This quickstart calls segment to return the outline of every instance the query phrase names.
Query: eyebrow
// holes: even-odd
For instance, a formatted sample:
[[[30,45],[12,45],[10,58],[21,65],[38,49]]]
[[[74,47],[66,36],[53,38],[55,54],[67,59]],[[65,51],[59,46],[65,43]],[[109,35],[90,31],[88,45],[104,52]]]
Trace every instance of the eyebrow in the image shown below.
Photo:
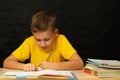
[[[48,38],[42,39],[44,40],[50,40],[51,38],[50,37]],[[42,41],[41,40],[41,39],[37,38],[34,39]]]

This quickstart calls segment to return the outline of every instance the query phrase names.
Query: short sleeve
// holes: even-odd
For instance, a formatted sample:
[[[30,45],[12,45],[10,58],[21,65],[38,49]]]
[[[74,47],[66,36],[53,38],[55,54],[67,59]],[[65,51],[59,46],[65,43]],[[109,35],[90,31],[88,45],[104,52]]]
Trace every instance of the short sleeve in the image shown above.
[[[18,60],[23,62],[30,57],[29,44],[29,42],[28,37],[16,50],[12,53]]]
[[[61,50],[60,48],[62,56],[66,59],[69,60],[70,60],[71,56],[75,53],[77,52],[68,40],[64,35],[62,35],[61,40],[61,48],[60,46]]]

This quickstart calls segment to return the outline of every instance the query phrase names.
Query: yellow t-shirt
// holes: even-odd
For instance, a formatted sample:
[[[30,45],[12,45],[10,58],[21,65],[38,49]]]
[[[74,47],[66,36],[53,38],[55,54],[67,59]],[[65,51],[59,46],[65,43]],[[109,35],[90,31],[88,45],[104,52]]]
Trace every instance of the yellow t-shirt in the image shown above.
[[[45,61],[48,57],[50,53],[51,52],[46,52],[44,51],[37,45],[33,36],[31,36],[27,38],[20,46],[20,47],[17,48],[12,54],[20,61],[24,62],[25,60],[30,58],[30,62],[36,65],[37,66],[39,66],[39,64],[41,61]],[[64,61],[66,60],[64,59],[69,60],[74,53],[76,53],[76,51],[72,46],[65,36],[61,34],[59,34],[57,38],[56,43],[54,43],[54,48],[52,52],[52,54],[49,60],[51,62],[60,62]]]

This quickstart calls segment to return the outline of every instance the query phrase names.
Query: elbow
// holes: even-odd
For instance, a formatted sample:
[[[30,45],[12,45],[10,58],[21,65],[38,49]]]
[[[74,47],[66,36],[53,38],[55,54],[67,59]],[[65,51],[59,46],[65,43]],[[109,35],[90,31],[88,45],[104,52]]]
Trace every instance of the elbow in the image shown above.
[[[79,66],[75,68],[78,70],[82,70],[84,67],[84,62],[79,62],[77,65]]]
[[[6,58],[3,62],[3,68],[7,68],[8,66],[7,67],[8,60]]]
[[[79,68],[81,71],[84,67],[84,63],[81,63]]]
[[[75,61],[77,62],[73,65],[72,70],[82,70],[84,67],[84,62],[82,61]]]
[[[6,60],[4,60],[3,63],[3,68],[6,68]]]

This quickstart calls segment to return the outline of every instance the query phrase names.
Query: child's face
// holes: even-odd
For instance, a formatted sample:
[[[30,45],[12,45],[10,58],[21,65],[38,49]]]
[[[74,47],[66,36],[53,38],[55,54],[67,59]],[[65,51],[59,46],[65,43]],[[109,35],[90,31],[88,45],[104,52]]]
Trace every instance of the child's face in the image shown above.
[[[52,47],[53,49],[53,44],[56,39],[58,34],[58,30],[56,28],[56,30],[52,32],[51,30],[43,31],[35,33],[33,33],[33,35],[36,41],[37,45],[41,48],[46,51],[49,51]]]

